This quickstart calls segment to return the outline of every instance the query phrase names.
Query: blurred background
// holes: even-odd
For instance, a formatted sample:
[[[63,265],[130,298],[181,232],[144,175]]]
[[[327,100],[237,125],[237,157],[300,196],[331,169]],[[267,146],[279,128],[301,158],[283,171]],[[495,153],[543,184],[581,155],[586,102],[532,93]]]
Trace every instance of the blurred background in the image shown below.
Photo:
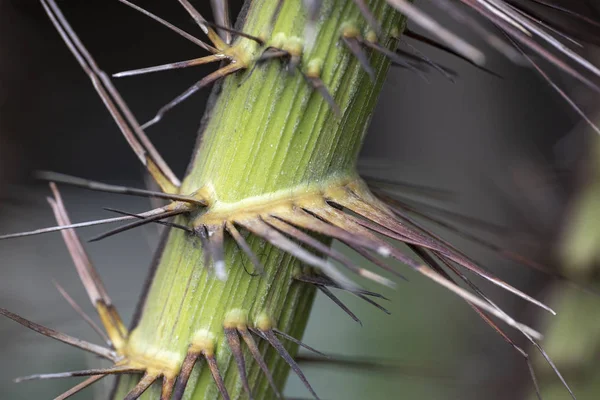
[[[556,249],[568,207],[583,181],[580,176],[593,135],[563,100],[534,71],[511,64],[462,27],[441,15],[441,22],[488,51],[490,68],[503,77],[499,79],[434,49],[412,42],[423,53],[458,72],[459,78],[453,83],[433,71],[426,81],[408,71],[391,68],[361,156],[361,171],[370,176],[451,190],[451,200],[416,199],[511,228],[514,234],[500,236],[478,231],[472,232],[509,248],[516,248],[554,270],[560,270]],[[304,365],[309,380],[323,399],[528,399],[534,396],[525,361],[459,299],[406,270],[410,282],[400,283],[396,291],[382,291],[389,299],[390,317],[350,296],[340,296],[364,323],[362,328],[324,297],[318,297],[303,341],[326,352],[362,360],[373,359],[389,367],[346,368],[314,364]],[[0,234],[54,225],[45,197],[50,193],[45,185],[29,181],[32,171],[40,168],[112,183],[140,187],[145,185],[142,169],[85,76],[35,0],[0,0]],[[54,278],[89,312],[88,302],[59,233],[0,242],[0,306],[47,326],[87,340],[95,340],[94,334],[66,303],[52,284]],[[110,73],[197,57],[203,54],[197,47],[116,1],[63,1],[59,5],[102,69]],[[446,232],[459,248],[521,290],[558,307],[570,292],[578,299],[566,310],[572,324],[584,321],[580,330],[591,334],[576,336],[586,360],[574,356],[559,364],[579,399],[598,399],[598,347],[593,339],[600,328],[593,314],[600,302],[597,296],[505,259]],[[35,334],[8,320],[0,320],[0,397],[8,399],[50,398],[71,387],[76,379],[15,384],[14,377],[41,372],[56,372],[101,366],[100,360]],[[150,226],[86,246],[123,317],[131,318],[158,239],[158,228]],[[177,175],[182,176],[193,149],[208,90],[184,102],[147,133]],[[209,68],[199,67],[116,80],[115,84],[141,122],[151,118],[156,110],[209,72]],[[137,212],[148,208],[148,200],[63,188],[63,195],[74,222],[111,216],[101,207],[112,207]],[[550,333],[554,324],[524,302],[481,283],[495,301],[517,319]],[[201,32],[175,2],[146,0],[143,6],[195,35]],[[552,373],[539,361],[535,363],[545,398],[565,399],[569,396]],[[595,105],[592,97],[567,78],[553,72],[552,76],[591,112]],[[571,332],[562,330],[550,344],[549,356],[570,354]],[[110,380],[73,398],[105,399]],[[285,394],[307,397],[301,383],[291,374]],[[81,230],[84,239],[103,231],[104,227]],[[430,3],[422,0],[422,7],[433,14],[440,14]],[[579,281],[596,276],[594,272],[576,276]],[[208,2],[195,2],[199,9],[208,8]],[[573,316],[578,309],[586,311],[580,319]],[[515,340],[532,352],[527,343]]]

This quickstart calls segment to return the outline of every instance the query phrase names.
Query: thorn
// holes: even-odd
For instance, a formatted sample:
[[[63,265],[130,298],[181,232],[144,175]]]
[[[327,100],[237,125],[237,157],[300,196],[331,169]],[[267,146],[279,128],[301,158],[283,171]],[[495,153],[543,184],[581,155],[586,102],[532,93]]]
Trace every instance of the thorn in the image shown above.
[[[122,3],[139,12],[147,16],[165,26],[186,39],[206,50],[212,53],[217,53],[218,50],[199,39],[180,29],[159,17],[136,5],[126,0],[117,0]]]
[[[283,332],[276,329],[272,329],[274,333],[281,336],[286,339],[310,351],[326,358],[330,358],[329,356],[322,352],[316,349],[289,335]]]
[[[136,221],[125,225],[89,239],[88,242],[95,242],[128,230],[136,228],[147,224],[153,222],[163,219],[168,218],[179,215],[190,211],[187,209],[180,209],[163,212],[163,213],[144,218],[143,220]]]
[[[410,38],[418,41],[428,45],[458,58],[472,65],[478,69],[500,79],[504,79],[501,75],[485,67],[474,62],[470,59],[459,53],[453,49],[441,43],[427,37],[419,34],[410,30],[406,29],[404,35]]]
[[[323,286],[317,285],[317,288],[320,290],[328,297],[339,307],[349,316],[356,322],[363,326],[362,322],[361,321],[344,303],[327,288]]]
[[[188,0],[178,0],[180,4],[184,7],[189,14],[208,37],[216,48],[220,50],[225,50],[228,46],[219,36],[215,31],[206,24],[206,20],[191,4]]]
[[[105,333],[92,319],[88,314],[83,311],[83,310],[75,301],[65,290],[60,284],[53,279],[52,281],[54,285],[61,295],[69,304],[88,324],[104,341],[108,346],[112,347],[112,342]]]
[[[260,352],[257,345],[252,336],[245,327],[243,328],[238,328],[238,332],[242,337],[250,351],[254,359],[257,363],[265,375],[269,383],[277,398],[282,398],[282,397],[273,378],[271,373]]]
[[[439,23],[412,4],[405,0],[387,0],[388,4],[395,8],[399,11],[411,21],[428,31],[446,43],[455,50],[478,65],[484,65],[486,59],[484,54],[480,50],[468,43],[458,36],[445,28]]]
[[[233,238],[237,245],[246,255],[250,259],[256,270],[258,270],[260,275],[264,275],[265,268],[256,255],[252,250],[249,245],[245,239],[230,221],[226,221],[226,228],[227,230]]]
[[[326,277],[320,276],[304,275],[300,275],[293,278],[299,281],[311,284],[332,287],[338,289],[345,290],[338,285],[333,281]],[[351,291],[347,291],[357,295],[359,294],[379,298],[390,301],[389,299],[382,295],[378,293],[362,289],[361,290]]]
[[[157,375],[150,374],[146,372],[135,387],[127,394],[124,400],[136,400],[158,379]]]
[[[170,63],[149,67],[130,70],[117,73],[111,75],[115,78],[119,78],[139,75],[169,70],[180,69],[201,65],[205,65],[209,63],[221,61],[228,58],[228,57],[222,54],[215,54],[207,56],[178,62]]]
[[[54,0],[41,0],[43,7],[51,21],[67,46],[91,81],[95,90],[100,97],[132,149],[149,172],[165,192],[176,192],[181,183],[159,154],[141,128],[127,105],[106,74],[100,70],[95,61],[70,26]]]
[[[10,312],[4,308],[0,308],[0,315],[7,317],[29,329],[51,338],[72,346],[97,355],[99,356],[116,362],[117,358],[113,351],[107,348],[93,344],[83,340],[75,338],[70,336],[38,324],[21,317],[16,314]]]
[[[176,381],[174,389],[173,394],[172,400],[181,400],[183,397],[189,379],[193,369],[197,361],[200,356],[200,353],[189,350],[182,364],[179,375]]]
[[[380,284],[393,288],[396,286],[394,282],[380,275],[363,268],[356,266],[351,259],[347,257],[342,253],[324,244],[313,237],[279,219],[272,217],[265,217],[265,222],[282,232],[316,250],[326,256],[334,259],[340,262],[347,268],[358,275],[374,281]],[[360,292],[363,290],[359,288],[348,291],[355,292]],[[343,289],[346,288],[336,285]],[[331,283],[336,284],[332,281]]]
[[[163,376],[163,379],[161,391],[161,395],[160,400],[171,400],[172,395],[175,382],[175,378],[168,378],[165,376]]]
[[[209,74],[187,89],[185,91],[170,102],[161,108],[153,118],[141,126],[142,129],[146,129],[162,120],[163,116],[169,111],[195,93],[218,80],[223,78],[240,70],[246,67],[237,64],[229,64]],[[178,0],[181,1],[185,0]]]
[[[54,400],[64,400],[72,396],[91,385],[96,382],[105,377],[107,375],[97,375],[89,378],[60,395],[54,398]]]
[[[170,222],[162,221],[152,221],[155,223],[169,227],[178,229],[183,230],[193,235],[194,230],[184,225]],[[135,218],[144,220],[146,218],[139,214],[130,213],[125,211],[107,207],[102,208],[107,211],[112,212],[119,214],[135,217]]]
[[[223,37],[226,44],[231,44],[232,39],[230,34],[232,30],[231,25],[229,11],[229,7],[228,0],[211,0],[211,3],[215,20],[217,21],[219,25],[211,23],[204,21],[205,24],[218,28],[219,33]]]
[[[240,221],[239,223],[251,232],[284,251],[304,262],[314,267],[318,268],[344,288],[356,289],[357,285],[344,276],[335,266],[319,257],[309,252],[293,241],[284,236],[261,219],[254,219],[256,220]]]
[[[273,346],[278,353],[288,364],[300,379],[306,387],[314,397],[315,399],[319,400],[318,396],[310,384],[298,365],[278,339],[275,335],[272,330],[264,330],[260,331],[265,339]]]
[[[228,345],[235,359],[242,384],[248,395],[251,400],[253,399],[252,392],[250,388],[246,371],[245,362],[240,342],[236,328],[225,328],[224,330]]]
[[[382,30],[381,26],[377,20],[371,12],[368,6],[364,0],[353,0],[356,5],[359,9],[363,17],[378,36],[382,36]]]
[[[265,41],[262,39],[258,37],[226,26],[222,24],[218,24],[213,22],[207,21],[204,22],[208,25],[227,32],[237,34],[235,35],[240,36],[251,40],[256,42],[257,43],[261,46],[265,46]]]
[[[111,193],[136,196],[151,198],[158,198],[168,200],[194,204],[200,206],[206,206],[206,201],[190,196],[166,193],[127,187],[107,184],[54,172],[46,171],[40,171],[35,173],[35,178],[49,182],[61,183],[90,190]]]
[[[355,37],[349,37],[342,35],[342,39],[347,47],[353,54],[359,62],[364,70],[369,76],[372,82],[376,80],[375,72],[370,64],[368,57],[362,48],[359,40]]]
[[[19,383],[31,380],[36,380],[59,379],[73,377],[80,377],[101,375],[128,374],[133,374],[143,372],[143,369],[129,367],[127,366],[116,366],[106,369],[92,369],[57,373],[37,374],[16,378],[14,383]]]
[[[224,400],[231,400],[227,390],[220,372],[218,366],[217,362],[213,354],[208,354],[210,353],[203,352],[204,357],[207,361],[210,371],[214,381],[218,388],[220,393]]]
[[[337,117],[341,119],[341,111],[339,107],[328,90],[324,83],[319,77],[314,76],[309,76],[299,69],[298,69],[310,86],[320,94],[327,103]]]

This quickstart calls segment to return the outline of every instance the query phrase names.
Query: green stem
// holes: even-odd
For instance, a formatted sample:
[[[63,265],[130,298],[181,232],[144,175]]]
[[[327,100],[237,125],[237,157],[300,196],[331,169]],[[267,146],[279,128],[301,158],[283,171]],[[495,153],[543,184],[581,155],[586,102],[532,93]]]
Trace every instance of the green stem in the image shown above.
[[[356,177],[355,166],[359,151],[389,65],[382,55],[367,51],[377,79],[373,83],[340,39],[342,32],[353,28],[365,36],[367,26],[352,0],[329,0],[324,2],[314,47],[303,54],[300,69],[310,72],[320,69],[320,76],[342,111],[341,116],[336,116],[327,103],[296,70],[289,74],[280,60],[272,60],[258,65],[248,78],[245,71],[227,78],[204,126],[203,137],[182,187],[182,193],[192,193],[202,188],[212,197],[207,213],[230,212],[242,212],[244,204],[257,203],[273,197],[296,196],[306,191]],[[232,399],[244,397],[236,366],[223,334],[223,322],[247,314],[249,326],[269,320],[281,330],[300,338],[304,330],[314,297],[314,288],[293,281],[292,275],[301,265],[296,259],[252,236],[247,239],[265,267],[264,276],[251,276],[246,270],[253,270],[251,262],[228,240],[226,248],[227,281],[220,281],[205,267],[200,241],[179,230],[172,230],[158,256],[158,263],[138,324],[129,338],[127,354],[133,360],[159,366],[181,365],[189,345],[201,334],[214,338],[216,357]],[[252,0],[242,30],[253,35],[269,38],[267,43],[297,50],[304,36],[305,12],[301,0],[286,0],[274,24],[270,23],[278,1]],[[220,396],[208,370],[203,363],[191,377],[185,399],[215,399]],[[400,17],[388,8],[384,0],[371,0],[370,7],[388,36],[400,26]],[[272,398],[268,383],[259,368],[245,351],[248,375],[256,399]],[[274,351],[266,352],[266,360],[280,389],[284,384],[289,369]],[[234,45],[235,50],[252,60],[260,56],[262,49],[249,39],[240,39]],[[120,400],[136,381],[135,377],[121,379],[115,398]],[[157,399],[160,392],[150,390],[142,398]],[[385,39],[382,43],[393,48],[393,39]],[[297,349],[286,344],[293,356]]]

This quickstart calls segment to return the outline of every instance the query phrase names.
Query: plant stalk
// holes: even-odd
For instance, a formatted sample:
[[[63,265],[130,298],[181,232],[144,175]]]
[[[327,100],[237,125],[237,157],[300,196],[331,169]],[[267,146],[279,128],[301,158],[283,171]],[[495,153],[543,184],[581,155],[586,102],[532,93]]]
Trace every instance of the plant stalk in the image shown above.
[[[207,111],[201,131],[202,137],[182,186],[181,193],[189,194],[201,190],[210,199],[208,208],[190,217],[179,217],[177,222],[192,224],[212,218],[222,220],[233,214],[239,215],[249,207],[274,207],[276,203],[309,193],[317,193],[332,185],[357,178],[355,167],[359,151],[389,66],[389,60],[372,50],[365,49],[376,78],[371,79],[341,39],[343,33],[356,32],[366,38],[370,30],[353,1],[325,0],[315,28],[315,41],[310,49],[305,42],[306,11],[301,0],[286,0],[273,22],[277,1],[253,0],[246,3],[247,11],[240,30],[267,40],[265,48],[247,38],[238,38],[232,48],[252,65],[269,45],[290,50],[292,56],[303,50],[298,68],[288,71],[289,62],[277,59],[265,61],[225,79],[213,107]],[[251,262],[230,240],[226,241],[225,252],[227,280],[218,280],[206,259],[200,239],[180,230],[171,229],[162,248],[156,255],[157,265],[138,321],[127,342],[127,355],[131,360],[158,368],[180,366],[191,344],[210,342],[231,398],[246,398],[233,357],[223,334],[224,325],[272,326],[297,338],[302,338],[315,294],[313,286],[294,281],[293,274],[304,267],[292,256],[251,235],[246,239],[265,267],[264,275],[256,275]],[[206,363],[198,362],[186,390],[185,399],[216,399],[220,396]],[[381,0],[371,0],[369,5],[385,35],[379,42],[390,49],[395,46],[394,39],[389,39],[390,33],[399,31],[402,18]],[[274,398],[268,380],[244,348],[248,377],[256,399]],[[266,348],[266,341],[255,337],[279,388],[283,388],[289,368],[274,350]],[[341,111],[339,117],[300,71],[322,80]],[[114,399],[122,399],[140,378],[122,377],[114,393]],[[157,399],[161,396],[158,384],[143,395],[142,399]],[[284,343],[293,357],[298,347]]]

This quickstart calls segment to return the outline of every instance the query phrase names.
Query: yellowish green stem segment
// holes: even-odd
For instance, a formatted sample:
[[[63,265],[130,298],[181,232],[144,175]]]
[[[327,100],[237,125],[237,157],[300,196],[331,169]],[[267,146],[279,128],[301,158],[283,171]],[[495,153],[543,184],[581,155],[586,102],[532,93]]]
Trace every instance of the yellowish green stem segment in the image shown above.
[[[352,0],[325,0],[315,28],[316,37],[310,49],[304,45],[306,14],[302,0],[285,0],[279,13],[273,21],[278,0],[251,0],[241,30],[266,40],[265,47],[245,38],[238,39],[230,50],[249,67],[225,79],[213,108],[208,110],[201,141],[182,187],[181,193],[192,193],[201,190],[209,199],[209,206],[189,219],[181,217],[179,222],[194,226],[210,213],[243,213],[245,204],[256,204],[274,197],[283,198],[321,189],[356,177],[355,167],[359,151],[390,62],[372,50],[364,49],[375,73],[373,82],[340,38],[344,35],[374,36]],[[293,281],[293,273],[302,267],[296,259],[252,236],[248,238],[249,244],[265,266],[264,275],[257,276],[250,260],[229,240],[225,247],[227,279],[222,281],[206,266],[200,240],[183,231],[172,229],[158,257],[158,263],[137,325],[129,337],[126,351],[128,359],[161,370],[172,369],[176,374],[190,345],[213,351],[231,398],[246,398],[233,357],[224,336],[224,325],[274,327],[298,338],[302,337],[314,297],[314,291],[310,286]],[[184,399],[219,399],[219,392],[205,362],[199,362],[191,376]],[[383,36],[378,39],[384,47],[393,48],[395,44],[391,36],[397,34],[401,26],[400,16],[389,8],[383,0],[368,1],[371,10],[381,25]],[[263,373],[244,348],[250,384],[257,399],[273,398],[273,394]],[[284,60],[274,59],[252,66],[268,46],[282,48],[300,60],[297,69],[288,71]],[[264,356],[278,386],[282,389],[288,372],[287,364],[270,349]],[[342,112],[338,117],[325,100],[309,83],[300,71],[309,76],[320,77]],[[122,398],[140,378],[122,377],[115,393],[116,400]],[[143,394],[143,399],[159,399],[160,384]],[[256,338],[262,351],[266,350],[266,341]],[[285,345],[293,356],[297,347]]]

